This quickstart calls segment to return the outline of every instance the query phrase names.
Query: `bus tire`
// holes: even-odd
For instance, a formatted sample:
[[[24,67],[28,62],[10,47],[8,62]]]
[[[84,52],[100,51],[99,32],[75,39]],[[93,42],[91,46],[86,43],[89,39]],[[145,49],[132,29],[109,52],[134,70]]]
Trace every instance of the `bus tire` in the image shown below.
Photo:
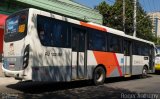
[[[105,78],[106,73],[104,68],[101,66],[97,66],[99,67],[96,67],[93,73],[93,83],[96,85],[102,85],[104,83],[106,76]]]
[[[142,72],[142,76],[141,74],[142,78],[146,78],[148,75],[148,68],[145,66],[144,65]]]

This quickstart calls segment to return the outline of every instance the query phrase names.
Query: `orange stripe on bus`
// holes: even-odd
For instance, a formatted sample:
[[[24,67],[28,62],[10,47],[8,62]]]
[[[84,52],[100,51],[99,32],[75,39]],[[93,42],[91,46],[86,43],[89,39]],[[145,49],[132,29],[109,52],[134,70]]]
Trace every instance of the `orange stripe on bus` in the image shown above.
[[[93,52],[95,57],[98,64],[102,64],[106,66],[105,67],[107,71],[106,76],[109,77],[113,71],[117,68],[118,68],[118,73],[119,71],[120,76],[122,76],[122,71],[121,70],[117,59],[115,53],[105,52],[93,51],[95,52]]]
[[[99,26],[97,26],[83,22],[80,22],[81,25],[87,27],[95,29],[106,32],[108,31],[104,28]]]
[[[115,60],[117,65],[118,71],[120,75],[121,77],[122,75],[122,71],[118,62],[118,60],[115,53],[114,54]]]

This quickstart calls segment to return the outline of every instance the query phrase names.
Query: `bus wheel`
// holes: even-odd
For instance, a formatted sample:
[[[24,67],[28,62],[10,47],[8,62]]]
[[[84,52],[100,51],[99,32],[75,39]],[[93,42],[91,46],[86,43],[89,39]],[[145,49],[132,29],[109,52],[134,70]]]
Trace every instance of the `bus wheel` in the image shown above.
[[[142,78],[146,78],[148,74],[148,70],[146,66],[144,66],[142,72],[142,76],[141,74]]]
[[[95,85],[102,85],[104,83],[105,79],[105,73],[106,75],[104,68],[100,66],[96,68],[95,69],[93,75],[93,81]]]

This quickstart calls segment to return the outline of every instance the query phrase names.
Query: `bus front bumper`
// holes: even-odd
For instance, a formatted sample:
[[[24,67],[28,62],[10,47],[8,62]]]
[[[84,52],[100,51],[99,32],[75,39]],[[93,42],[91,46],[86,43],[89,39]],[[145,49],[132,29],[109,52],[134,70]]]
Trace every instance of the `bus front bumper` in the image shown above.
[[[24,70],[16,71],[12,71],[5,69],[2,65],[2,70],[5,76],[8,77],[14,77],[16,79],[20,80],[24,78],[23,71]]]

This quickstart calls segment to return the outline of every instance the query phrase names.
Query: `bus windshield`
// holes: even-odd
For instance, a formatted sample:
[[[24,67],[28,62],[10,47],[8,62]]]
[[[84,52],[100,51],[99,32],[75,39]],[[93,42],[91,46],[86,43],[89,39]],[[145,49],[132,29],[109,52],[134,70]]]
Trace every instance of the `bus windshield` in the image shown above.
[[[28,13],[26,10],[25,12],[21,12],[12,16],[9,17],[6,21],[6,25],[4,39],[5,42],[8,42],[20,40],[25,37],[27,33],[26,34],[27,25],[28,17]]]

